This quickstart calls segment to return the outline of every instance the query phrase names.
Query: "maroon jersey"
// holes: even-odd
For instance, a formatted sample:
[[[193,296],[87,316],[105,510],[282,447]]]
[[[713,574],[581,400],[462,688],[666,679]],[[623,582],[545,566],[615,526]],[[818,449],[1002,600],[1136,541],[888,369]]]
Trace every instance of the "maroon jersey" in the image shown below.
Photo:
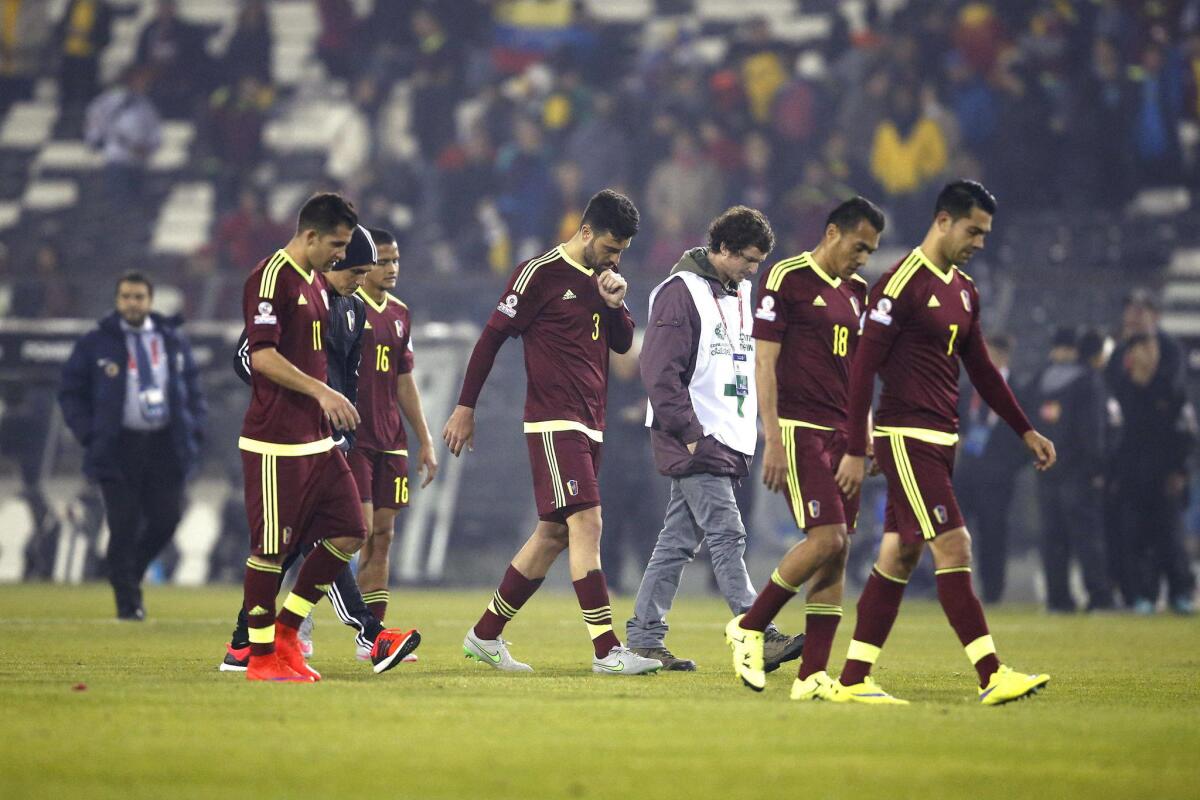
[[[864,326],[863,339],[877,342],[888,350],[880,371],[883,387],[875,418],[876,426],[917,428],[955,435],[958,429],[959,355],[984,342],[979,326],[979,296],[972,280],[953,266],[943,274],[917,249],[881,277],[870,292],[870,306]]]
[[[413,350],[410,335],[410,320],[408,307],[392,294],[385,294],[384,302],[377,305],[361,287],[357,292],[366,304],[366,323],[363,339],[363,355],[359,370],[357,407],[362,421],[356,430],[355,447],[390,453],[406,450],[406,434],[402,421],[397,395],[397,377],[413,371]]]
[[[781,343],[776,369],[778,392],[778,415],[783,422],[798,422],[844,432],[846,428],[849,364],[858,342],[861,316],[866,302],[867,283],[856,275],[849,282],[829,276],[816,265],[809,252],[778,262],[761,277],[753,331],[754,338]]]
[[[329,313],[327,288],[322,275],[303,270],[281,249],[257,266],[244,285],[243,310],[249,352],[265,347],[273,347],[296,368],[324,384],[327,379],[327,357],[324,351],[324,335]],[[332,446],[331,425],[316,399],[286,388],[253,370],[251,376],[252,394],[242,428],[241,449],[267,453],[260,445],[298,445],[318,443],[305,451],[319,452]],[[284,453],[275,448],[274,455],[299,455],[305,453]]]
[[[527,431],[556,430],[584,427],[598,437],[605,426],[606,396],[610,338],[619,329],[626,335],[634,325],[627,308],[611,309],[601,297],[594,271],[568,258],[562,246],[518,266],[487,325],[512,337],[522,337],[527,378],[527,397],[524,417]]]

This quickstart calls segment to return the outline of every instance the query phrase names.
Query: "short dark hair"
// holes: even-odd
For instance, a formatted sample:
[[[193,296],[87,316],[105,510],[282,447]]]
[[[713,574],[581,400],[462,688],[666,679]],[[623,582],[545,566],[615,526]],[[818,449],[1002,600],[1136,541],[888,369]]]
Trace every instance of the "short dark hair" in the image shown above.
[[[730,208],[715,219],[710,225],[708,231],[708,245],[711,252],[717,252],[723,247],[730,252],[738,253],[749,247],[757,247],[764,255],[773,249],[775,241],[774,233],[766,217],[759,210],[739,205]]]
[[[1093,358],[1104,350],[1106,337],[1098,330],[1094,328],[1087,328],[1080,335],[1078,339],[1078,348],[1079,360],[1082,362],[1090,362]]]
[[[1051,338],[1051,347],[1067,347],[1074,348],[1078,347],[1078,332],[1074,326],[1064,325],[1055,328]]]
[[[624,195],[609,189],[604,189],[597,193],[589,200],[581,220],[581,225],[587,225],[595,232],[609,232],[618,240],[629,240],[638,233],[640,222],[640,215],[632,201]]]
[[[150,296],[152,297],[154,292],[154,285],[150,278],[142,272],[130,270],[122,273],[118,278],[114,286],[114,295],[119,292],[120,285],[124,283],[132,283],[145,285]]]
[[[352,229],[358,224],[358,215],[352,203],[336,193],[316,193],[305,202],[298,215],[297,231],[314,230],[323,235],[333,232],[340,224]]]
[[[954,220],[969,216],[973,208],[978,208],[990,215],[996,215],[997,203],[995,196],[980,183],[976,181],[963,179],[947,184],[938,195],[935,207],[935,216],[944,211]]]
[[[831,211],[826,220],[826,226],[835,225],[844,233],[854,230],[863,221],[867,221],[879,234],[884,231],[886,222],[884,214],[881,209],[869,200],[861,196],[856,196],[843,202]]]
[[[377,247],[383,244],[398,244],[397,240],[391,232],[381,228],[366,228],[369,234]]]

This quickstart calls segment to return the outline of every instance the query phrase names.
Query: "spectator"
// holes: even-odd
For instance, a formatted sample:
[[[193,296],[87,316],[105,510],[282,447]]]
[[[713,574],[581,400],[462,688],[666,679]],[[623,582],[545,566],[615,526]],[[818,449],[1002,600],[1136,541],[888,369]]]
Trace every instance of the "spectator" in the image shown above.
[[[82,119],[84,108],[99,92],[98,69],[100,55],[111,39],[112,11],[106,0],[70,0],[58,27],[60,91],[63,103],[63,112],[68,121],[68,134],[77,135],[82,132]]]
[[[1149,45],[1143,52],[1135,90],[1134,127],[1134,150],[1140,182],[1152,184],[1176,183],[1179,179],[1181,166],[1178,133],[1178,129],[1182,104],[1182,81],[1158,45]]]
[[[242,0],[234,32],[221,63],[222,80],[226,84],[235,84],[242,78],[248,76],[256,78],[261,84],[269,86],[271,82],[271,56],[273,49],[273,38],[265,0]]]
[[[215,239],[219,246],[219,262],[221,267],[228,268],[238,273],[248,273],[258,262],[278,248],[290,238],[291,231],[287,226],[277,223],[266,214],[260,194],[257,190],[247,187],[240,192],[238,207],[221,218],[217,226]]]
[[[897,219],[898,233],[912,239],[927,217],[928,189],[945,168],[948,160],[948,150],[944,132],[934,119],[922,114],[914,88],[907,82],[893,87],[889,115],[876,126],[870,160],[871,174],[887,195]]]
[[[179,17],[176,0],[157,0],[157,13],[142,31],[139,37],[136,58],[137,64],[150,68],[152,77],[150,95],[163,115],[171,119],[189,117],[210,87],[212,71],[210,58],[205,49],[206,30]]]
[[[317,41],[316,52],[331,77],[343,79],[350,79],[355,72],[356,39],[358,24],[352,0],[314,0],[320,20],[320,35]]]
[[[758,125],[765,125],[771,123],[772,111],[776,96],[786,83],[789,77],[780,54],[771,39],[769,23],[761,18],[750,23],[745,50],[750,53],[742,60],[741,75],[751,116]]]
[[[567,159],[577,164],[582,171],[581,183],[584,194],[593,193],[607,186],[627,184],[630,174],[630,158],[631,142],[625,128],[617,122],[617,101],[613,94],[606,92],[599,92],[593,96],[591,114],[577,125],[567,138],[565,152]]]
[[[13,102],[26,99],[31,96],[36,78],[41,74],[45,48],[50,32],[47,5],[43,0],[10,0],[3,5],[4,23],[0,28],[0,117],[5,114]]]
[[[1076,188],[1075,196],[1108,208],[1121,208],[1129,198],[1133,184],[1131,151],[1132,147],[1131,122],[1134,116],[1134,100],[1135,88],[1123,75],[1119,54],[1113,42],[1097,38],[1092,47],[1092,56],[1086,72],[1076,78],[1073,96],[1073,109],[1069,115],[1068,145],[1073,157],[1064,164],[1068,174],[1067,178]],[[1096,135],[1102,130],[1108,135]]]
[[[232,189],[261,164],[263,157],[262,133],[266,123],[268,111],[274,102],[273,90],[253,75],[241,76],[235,85],[219,87],[210,97],[207,117],[204,122],[204,131],[215,166],[214,170],[220,178],[220,187],[226,207],[232,198]]]
[[[118,209],[125,202],[138,203],[142,197],[145,168],[162,141],[162,124],[156,107],[146,94],[150,81],[150,71],[141,65],[127,68],[121,83],[97,97],[88,107],[86,118],[86,139],[91,146],[102,151],[105,164],[105,182],[112,209]]]
[[[422,154],[428,159],[435,158],[442,147],[455,138],[453,116],[458,94],[459,68],[461,52],[448,35],[442,24],[432,11],[423,7],[414,13],[412,19],[412,30],[417,42],[416,63],[412,74],[414,129]]]
[[[670,158],[659,163],[653,170],[646,185],[647,206],[652,220],[657,221],[673,217],[679,221],[683,238],[690,241],[700,238],[709,221],[719,213],[725,193],[719,172],[699,151],[694,133],[685,129],[676,133],[672,142]]]
[[[555,229],[553,202],[554,188],[550,164],[543,143],[542,130],[536,122],[528,118],[518,119],[516,127],[516,142],[502,149],[497,160],[500,189],[497,202],[517,249],[518,261],[528,257],[550,237]]]

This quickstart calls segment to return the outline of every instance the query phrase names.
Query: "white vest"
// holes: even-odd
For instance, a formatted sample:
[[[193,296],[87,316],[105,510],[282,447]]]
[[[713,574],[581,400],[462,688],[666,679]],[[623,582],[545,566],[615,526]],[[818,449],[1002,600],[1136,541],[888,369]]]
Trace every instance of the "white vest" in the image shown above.
[[[731,449],[749,456],[754,455],[757,439],[757,400],[754,373],[755,362],[752,332],[753,318],[750,280],[741,281],[736,296],[722,295],[718,302],[713,295],[710,282],[696,273],[680,272],[670,277],[653,290],[650,297],[651,321],[654,302],[660,290],[671,280],[681,279],[687,285],[699,315],[701,327],[697,345],[695,369],[688,387],[694,412],[706,435],[710,435]],[[740,325],[740,335],[731,343],[725,323],[736,329]],[[739,373],[747,393],[741,397],[736,394]],[[648,405],[647,428],[653,424],[653,408]],[[735,372],[735,353],[745,357],[738,362],[740,370]]]

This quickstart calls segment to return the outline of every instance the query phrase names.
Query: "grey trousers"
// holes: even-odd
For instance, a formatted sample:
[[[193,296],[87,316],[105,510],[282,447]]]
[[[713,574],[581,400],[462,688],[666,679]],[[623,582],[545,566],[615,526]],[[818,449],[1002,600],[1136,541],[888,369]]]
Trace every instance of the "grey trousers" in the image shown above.
[[[701,542],[707,543],[719,588],[734,615],[746,612],[757,598],[743,558],[746,547],[746,533],[733,491],[733,479],[727,476],[700,474],[673,479],[664,523],[640,585],[635,604],[635,616],[627,622],[627,646],[639,648],[662,647],[669,628],[665,618],[673,603],[685,566],[692,561]]]

